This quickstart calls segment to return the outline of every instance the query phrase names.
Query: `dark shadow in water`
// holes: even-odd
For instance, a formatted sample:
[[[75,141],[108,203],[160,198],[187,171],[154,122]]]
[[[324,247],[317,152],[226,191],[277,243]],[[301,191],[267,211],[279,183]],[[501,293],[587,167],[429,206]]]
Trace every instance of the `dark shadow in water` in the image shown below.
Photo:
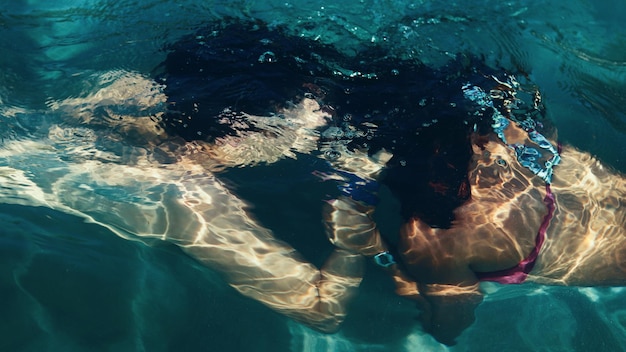
[[[231,190],[250,205],[249,210],[260,223],[273,231],[274,235],[288,243],[301,253],[308,260],[320,268],[334,248],[324,235],[324,229],[321,216],[322,212],[323,200],[338,196],[339,191],[332,182],[322,182],[312,171],[329,172],[332,168],[323,160],[311,155],[298,155],[298,160],[285,159],[270,165],[259,165],[252,167],[231,169],[220,175],[220,178],[226,182]]]

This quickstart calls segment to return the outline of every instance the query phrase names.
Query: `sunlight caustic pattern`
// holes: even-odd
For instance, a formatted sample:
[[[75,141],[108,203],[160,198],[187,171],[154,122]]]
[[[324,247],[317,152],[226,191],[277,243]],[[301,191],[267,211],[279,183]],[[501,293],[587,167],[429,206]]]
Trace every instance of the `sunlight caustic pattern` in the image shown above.
[[[121,237],[145,242],[164,241],[176,244],[192,257],[223,275],[228,283],[241,293],[297,320],[302,321],[322,331],[334,331],[345,318],[346,301],[351,298],[361,282],[364,258],[338,248],[320,269],[303,260],[291,246],[273,237],[272,233],[249,217],[245,210],[247,205],[224,187],[211,171],[226,167],[275,161],[315,147],[316,134],[312,129],[324,123],[325,115],[313,99],[305,99],[298,105],[284,111],[284,116],[250,117],[251,123],[270,131],[263,138],[264,148],[251,148],[260,141],[256,136],[244,134],[223,137],[215,146],[180,142],[160,143],[166,138],[157,126],[158,116],[145,113],[164,101],[163,95],[152,81],[135,74],[112,73],[118,77],[111,79],[110,73],[102,77],[104,88],[88,96],[50,104],[51,110],[63,116],[64,124],[49,126],[47,138],[36,140],[15,140],[5,143],[0,151],[0,183],[4,189],[2,201],[6,203],[48,207],[77,215],[108,228]],[[121,106],[131,111],[115,112],[109,108]],[[112,139],[119,148],[105,148]],[[121,136],[135,136],[123,144]],[[100,125],[107,125],[106,134],[98,130]],[[15,169],[14,165],[23,165],[25,170]],[[171,162],[160,163],[160,158]],[[83,127],[86,121],[91,128]]]

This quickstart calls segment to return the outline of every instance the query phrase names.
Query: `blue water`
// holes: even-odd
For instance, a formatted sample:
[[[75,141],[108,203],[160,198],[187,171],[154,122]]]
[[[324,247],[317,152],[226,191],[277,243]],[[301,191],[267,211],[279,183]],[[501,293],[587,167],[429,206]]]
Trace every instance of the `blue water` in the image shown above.
[[[537,0],[499,2],[476,0],[470,2],[349,0],[340,2],[310,1],[214,1],[2,0],[0,15],[0,136],[2,140],[0,177],[10,168],[23,171],[44,190],[52,188],[71,162],[37,144],[59,117],[47,111],[57,102],[94,93],[98,85],[94,77],[103,72],[121,70],[148,74],[166,57],[163,47],[207,22],[226,17],[252,18],[283,25],[304,36],[332,44],[348,54],[361,42],[377,42],[387,46],[392,56],[415,57],[436,68],[459,51],[473,53],[489,63],[522,68],[541,89],[549,114],[557,126],[560,140],[590,152],[618,170],[626,172],[626,6],[622,0],[586,1]],[[315,333],[234,292],[217,274],[193,261],[174,246],[126,239],[105,226],[91,223],[69,209],[55,210],[19,192],[28,185],[16,184],[0,189],[0,351],[447,351],[626,351],[626,292],[621,288],[580,288],[484,285],[487,296],[476,312],[476,321],[451,348],[440,345],[420,329],[414,304],[396,296],[387,276],[370,264],[359,294],[340,333],[330,335]],[[295,160],[286,159],[270,166],[232,170],[224,176],[251,205],[255,217],[318,266],[332,249],[322,234],[319,203],[329,189],[310,175],[320,167],[314,157]],[[391,232],[399,226],[393,198],[383,193],[381,199],[389,213],[377,214],[381,227]],[[33,149],[18,150],[6,148],[10,141],[30,142]],[[102,198],[122,196],[100,190]]]

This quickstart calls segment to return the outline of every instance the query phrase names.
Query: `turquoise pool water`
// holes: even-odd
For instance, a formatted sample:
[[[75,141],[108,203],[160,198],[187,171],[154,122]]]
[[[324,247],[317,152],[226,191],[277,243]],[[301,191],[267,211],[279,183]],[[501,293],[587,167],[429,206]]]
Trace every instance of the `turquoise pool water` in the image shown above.
[[[66,155],[82,146],[71,136],[58,137],[53,148],[43,141],[63,116],[55,107],[62,102],[91,95],[100,88],[98,79],[106,72],[134,72],[148,76],[165,57],[163,47],[207,22],[229,17],[258,19],[271,24],[283,24],[298,34],[330,44],[347,53],[362,42],[378,42],[397,57],[416,57],[433,68],[444,63],[458,52],[472,53],[489,63],[522,69],[540,87],[550,116],[559,130],[559,139],[592,153],[616,169],[626,173],[626,29],[626,4],[622,1],[511,1],[498,3],[479,0],[469,2],[348,0],[340,3],[317,1],[139,1],[71,0],[59,1],[5,1],[0,12],[0,177],[0,342],[0,351],[508,351],[626,351],[626,291],[622,288],[589,288],[484,285],[487,296],[476,312],[477,319],[452,348],[440,345],[420,329],[414,304],[396,296],[387,277],[371,263],[359,294],[340,333],[327,336],[305,328],[238,294],[217,275],[169,244],[141,240],[114,227],[130,213],[117,213],[106,207],[108,199],[125,198],[124,189],[98,189],[98,202],[90,212],[71,207],[81,202],[79,190],[61,207],[39,195],[76,180],[63,178],[79,165]],[[303,156],[297,160],[285,159],[272,165],[230,170],[222,176],[252,208],[255,217],[318,266],[332,249],[322,234],[320,201],[331,188],[310,174],[324,166],[314,157]],[[392,197],[383,192],[380,198],[388,212],[376,214],[382,228],[393,232],[399,224]],[[107,150],[124,149],[124,143],[112,141]],[[112,165],[124,165],[124,159],[111,159]],[[80,129],[81,142],[91,132]],[[159,104],[145,108],[158,110]],[[86,220],[85,214],[98,217]]]

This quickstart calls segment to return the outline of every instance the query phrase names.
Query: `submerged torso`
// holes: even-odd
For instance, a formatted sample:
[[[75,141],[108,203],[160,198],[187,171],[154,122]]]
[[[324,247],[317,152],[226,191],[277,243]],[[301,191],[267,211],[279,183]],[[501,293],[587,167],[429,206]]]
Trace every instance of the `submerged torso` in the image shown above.
[[[408,272],[417,280],[424,283],[454,283],[460,276],[464,280],[468,275],[503,283],[520,283],[526,280],[548,284],[587,285],[623,285],[626,281],[626,209],[621,205],[626,197],[626,183],[623,177],[608,170],[589,155],[565,146],[562,155],[562,162],[556,168],[550,188],[554,198],[554,215],[548,216],[545,184],[518,165],[508,163],[501,168],[474,168],[469,177],[473,198],[455,211],[456,219],[450,229],[432,229],[417,220],[410,221],[403,227],[400,249]],[[528,276],[522,275],[509,281],[499,280],[503,274],[521,270],[517,266],[527,260],[535,249],[539,250]],[[542,225],[546,226],[545,241],[538,249],[536,239]],[[507,183],[493,183],[494,179],[501,178],[509,174]],[[492,150],[489,159],[495,155]],[[479,164],[482,158],[476,157]]]
[[[417,280],[434,282],[454,280],[457,272],[467,277],[473,277],[478,272],[487,273],[512,268],[526,258],[533,250],[538,229],[547,211],[539,183],[533,179],[531,173],[522,168],[515,168],[513,162],[502,166],[495,164],[497,160],[506,160],[510,152],[502,145],[492,143],[498,150],[475,151],[468,178],[472,198],[454,211],[455,219],[449,229],[430,229],[414,218],[405,225],[401,234],[401,253],[405,253],[408,272]]]

